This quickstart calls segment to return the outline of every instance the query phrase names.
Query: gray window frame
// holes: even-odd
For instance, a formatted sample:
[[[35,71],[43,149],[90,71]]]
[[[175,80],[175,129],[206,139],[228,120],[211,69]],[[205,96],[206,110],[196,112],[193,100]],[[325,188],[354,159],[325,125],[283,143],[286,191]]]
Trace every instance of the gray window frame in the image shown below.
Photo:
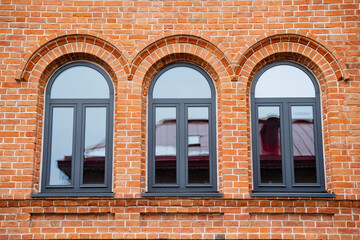
[[[322,130],[322,121],[320,97],[320,90],[315,77],[308,69],[298,63],[287,61],[278,61],[265,66],[257,73],[251,86],[251,93],[250,97],[251,105],[252,142],[253,176],[254,189],[250,195],[254,197],[335,197],[335,195],[327,193],[325,186],[324,159],[323,156]],[[294,168],[292,158],[293,154],[291,122],[291,112],[290,110],[292,106],[313,106],[314,128],[314,135],[317,179],[317,183],[296,184],[294,180]],[[279,106],[280,111],[281,141],[282,166],[283,180],[283,184],[273,183],[260,183],[260,159],[259,128],[257,123],[258,115],[258,106]],[[312,81],[315,91],[315,98],[306,97],[302,98],[255,98],[255,87],[261,75],[270,68],[280,65],[289,65],[298,68],[306,73]]]
[[[60,68],[52,75],[46,88],[45,104],[44,133],[44,141],[42,165],[41,188],[41,192],[36,194],[31,194],[32,197],[46,197],[69,196],[100,196],[109,197],[113,196],[112,189],[113,139],[113,119],[114,97],[114,90],[112,82],[107,73],[100,67],[89,62],[73,62]],[[50,173],[50,165],[51,143],[52,116],[54,107],[74,107],[74,123],[73,143],[71,184],[66,186],[60,185],[49,185]],[[104,184],[81,184],[81,179],[83,179],[83,157],[85,122],[85,107],[106,107],[106,122],[107,124],[105,146],[105,161]],[[52,86],[56,79],[63,71],[76,66],[84,66],[92,68],[100,73],[105,79],[109,88],[109,99],[97,98],[81,98],[51,99],[50,96]]]
[[[148,104],[148,155],[148,192],[141,195],[144,196],[212,196],[216,197],[223,196],[217,192],[217,164],[216,133],[216,94],[214,84],[208,74],[201,68],[192,64],[184,62],[181,62],[169,65],[160,70],[155,76],[151,82],[149,87]],[[210,184],[187,184],[188,177],[187,156],[188,147],[187,122],[188,118],[186,108],[195,106],[204,107],[208,107],[209,111],[209,158]],[[155,165],[154,161],[155,157],[155,111],[156,107],[176,107],[176,133],[177,139],[176,143],[177,173],[177,184],[155,184]],[[203,75],[208,82],[211,90],[211,98],[186,98],[172,99],[166,98],[154,99],[152,96],[154,88],[156,82],[163,73],[169,69],[178,67],[188,67],[197,71]]]

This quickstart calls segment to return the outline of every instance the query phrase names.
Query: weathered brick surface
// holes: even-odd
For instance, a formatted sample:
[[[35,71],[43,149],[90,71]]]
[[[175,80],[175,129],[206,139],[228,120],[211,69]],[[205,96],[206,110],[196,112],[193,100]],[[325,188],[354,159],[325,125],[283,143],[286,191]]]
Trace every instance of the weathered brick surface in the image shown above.
[[[0,239],[32,238],[154,238],[302,239],[360,239],[360,56],[360,3],[355,0],[307,0],[203,1],[199,0],[185,1],[105,1],[1,0],[0,9]],[[309,68],[317,78],[321,91],[326,189],[336,194],[336,199],[282,198],[251,198],[252,172],[249,95],[251,83],[257,71],[267,63],[285,59],[297,62]],[[52,73],[63,64],[78,60],[91,61],[103,67],[113,79],[115,95],[113,186],[114,198],[82,198],[32,199],[29,194],[39,192],[43,132],[43,120],[45,87]],[[155,73],[164,66],[177,61],[191,62],[204,68],[214,80],[217,93],[218,190],[225,195],[221,198],[155,198],[141,197],[141,193],[146,191],[147,95],[150,82]]]

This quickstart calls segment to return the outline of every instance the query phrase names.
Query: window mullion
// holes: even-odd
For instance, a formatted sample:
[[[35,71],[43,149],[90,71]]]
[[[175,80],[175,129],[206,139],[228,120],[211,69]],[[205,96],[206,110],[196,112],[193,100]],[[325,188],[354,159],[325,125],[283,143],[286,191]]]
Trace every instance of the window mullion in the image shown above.
[[[292,143],[291,134],[289,134],[291,130],[291,115],[290,107],[288,102],[283,102],[282,105],[282,109],[283,111],[281,121],[282,119],[281,125],[281,129],[282,127],[283,131],[281,131],[283,142],[282,146],[283,146],[282,152],[283,152],[283,161],[284,180],[286,187],[286,188],[291,189],[293,181],[294,170],[293,166],[292,155]]]
[[[178,118],[179,125],[178,126],[178,136],[179,141],[177,141],[177,149],[179,150],[178,155],[177,163],[178,169],[178,181],[180,186],[180,190],[185,188],[187,179],[186,180],[187,174],[186,164],[187,156],[187,148],[186,150],[187,145],[184,143],[186,142],[187,130],[186,125],[187,121],[187,117],[186,108],[184,103],[180,103],[179,105]]]
[[[79,190],[81,182],[82,176],[81,168],[82,162],[81,157],[82,159],[83,145],[83,136],[84,120],[84,116],[83,105],[80,101],[76,103],[75,125],[75,139],[74,146],[75,150],[73,162],[74,166],[72,170],[72,174],[74,183],[74,190]]]

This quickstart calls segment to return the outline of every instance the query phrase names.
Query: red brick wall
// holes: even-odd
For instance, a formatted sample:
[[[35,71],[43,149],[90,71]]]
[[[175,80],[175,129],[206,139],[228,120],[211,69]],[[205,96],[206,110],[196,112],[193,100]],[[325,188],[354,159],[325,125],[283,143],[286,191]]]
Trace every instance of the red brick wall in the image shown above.
[[[360,234],[360,67],[360,3],[354,0],[236,1],[103,1],[1,0],[0,13],[0,239],[30,238],[172,238],[311,239],[360,239]],[[249,196],[253,188],[252,170],[249,91],[252,80],[257,71],[266,64],[279,60],[295,61],[309,68],[317,78],[321,90],[326,190],[336,194],[336,199],[296,198],[256,198]],[[75,60],[93,61],[104,68],[113,80],[115,91],[113,198],[31,198],[30,193],[39,193],[43,134],[43,119],[45,87],[52,73],[62,65]],[[220,198],[170,197],[153,198],[140,196],[146,191],[147,139],[147,94],[150,81],[156,72],[164,66],[177,61],[191,62],[205,69],[214,81],[217,93],[217,113],[218,189],[224,196]]]

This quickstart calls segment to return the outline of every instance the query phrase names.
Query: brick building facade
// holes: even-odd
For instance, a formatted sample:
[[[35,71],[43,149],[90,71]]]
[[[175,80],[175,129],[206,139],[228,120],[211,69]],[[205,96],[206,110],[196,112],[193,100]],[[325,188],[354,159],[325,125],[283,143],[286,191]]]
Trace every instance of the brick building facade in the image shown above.
[[[105,1],[1,0],[0,9],[0,160],[0,239],[82,238],[173,239],[186,238],[211,239],[360,239],[360,234],[360,41],[360,2],[352,0],[199,1],[185,1]],[[257,97],[256,86],[260,84],[262,73],[276,66],[288,66],[307,74],[311,94],[306,96],[307,90],[295,89],[295,96]],[[92,97],[53,97],[55,84],[63,73],[79,66],[100,72],[109,94],[104,97],[95,97],[102,90],[96,87]],[[210,91],[205,97],[156,97],[155,88],[165,70],[182,68],[201,74]],[[85,134],[103,125],[98,118],[93,126],[84,119],[90,109],[106,109],[104,137],[106,147],[99,159],[88,158]],[[74,130],[69,141],[65,140],[58,146],[68,144],[73,150],[61,160],[52,157],[57,145],[55,130],[66,120],[56,121],[56,108],[71,110]],[[158,110],[176,108],[176,146],[158,146],[160,136],[153,130],[158,124]],[[198,113],[205,109],[209,113],[200,120],[207,125],[206,146],[195,157],[185,156],[192,148],[202,146],[201,137],[190,132],[190,107]],[[259,129],[266,125],[258,109],[275,106],[278,110],[278,135],[281,140],[266,140]],[[310,140],[295,134],[294,108],[311,107]],[[92,87],[85,84],[76,91],[75,86],[79,74],[64,87],[61,94],[77,94]],[[295,155],[295,147],[311,148],[306,157]],[[277,89],[282,86],[267,85],[266,90]],[[160,166],[156,159],[168,158]],[[55,174],[62,176],[62,180],[56,180]],[[199,95],[203,88],[197,88]]]

